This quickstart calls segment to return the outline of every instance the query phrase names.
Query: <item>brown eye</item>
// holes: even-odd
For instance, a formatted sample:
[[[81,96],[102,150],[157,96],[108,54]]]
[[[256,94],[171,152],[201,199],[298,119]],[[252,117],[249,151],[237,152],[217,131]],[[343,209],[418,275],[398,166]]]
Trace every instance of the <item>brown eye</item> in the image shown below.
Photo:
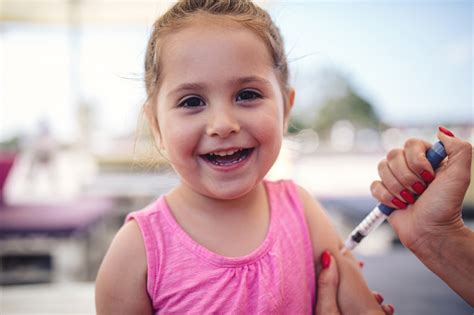
[[[200,98],[196,97],[189,97],[181,102],[179,105],[179,107],[191,108],[195,108],[200,106],[204,106],[204,103]]]
[[[250,90],[245,90],[241,92],[240,92],[238,96],[237,97],[237,101],[249,101],[261,98],[263,97],[258,93],[254,91]]]

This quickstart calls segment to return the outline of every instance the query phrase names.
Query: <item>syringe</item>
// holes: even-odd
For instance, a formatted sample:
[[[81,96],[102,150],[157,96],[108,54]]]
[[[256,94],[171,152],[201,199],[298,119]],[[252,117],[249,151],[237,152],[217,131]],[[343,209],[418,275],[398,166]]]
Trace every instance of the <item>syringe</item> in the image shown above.
[[[350,234],[346,240],[342,252],[354,249],[361,241],[364,238],[379,226],[395,209],[380,203],[379,203]],[[434,170],[435,168],[436,170],[441,162],[447,155],[443,144],[438,140],[426,153],[427,158]]]

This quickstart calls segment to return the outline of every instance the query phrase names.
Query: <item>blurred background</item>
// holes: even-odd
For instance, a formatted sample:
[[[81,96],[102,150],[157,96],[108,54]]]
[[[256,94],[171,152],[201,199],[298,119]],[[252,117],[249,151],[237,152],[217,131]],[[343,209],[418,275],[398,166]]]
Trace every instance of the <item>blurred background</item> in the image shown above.
[[[171,1],[143,0],[0,0],[0,314],[94,314],[94,280],[104,254],[127,213],[143,207],[175,185],[178,180],[166,162],[156,151],[141,110],[145,97],[143,74],[144,52],[153,21],[170,5]],[[292,178],[313,193],[326,207],[344,238],[377,203],[370,197],[369,184],[377,178],[377,164],[390,148],[401,146],[411,136],[434,142],[438,125],[445,125],[458,137],[474,142],[473,73],[473,3],[469,1],[392,0],[368,1],[256,1],[269,10],[284,36],[293,84],[297,93],[296,103],[280,157],[268,178]],[[393,303],[398,314],[472,314],[471,308],[401,246],[388,225],[384,224],[363,242],[354,253],[365,262],[364,272],[371,288],[382,293],[387,303]],[[474,190],[472,184],[466,197],[463,215],[468,225],[474,226]]]

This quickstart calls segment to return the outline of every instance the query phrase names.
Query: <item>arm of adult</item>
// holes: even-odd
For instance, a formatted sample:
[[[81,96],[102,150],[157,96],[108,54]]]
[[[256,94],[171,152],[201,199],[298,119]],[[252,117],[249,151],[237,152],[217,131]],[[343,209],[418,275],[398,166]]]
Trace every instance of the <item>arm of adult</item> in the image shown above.
[[[299,194],[303,204],[311,238],[315,264],[319,266],[318,262],[325,248],[332,253],[333,261],[337,263],[339,279],[339,283],[337,293],[337,304],[342,314],[383,314],[383,310],[369,289],[360,271],[359,264],[349,251],[343,255],[340,252],[343,245],[342,241],[329,218],[323,210],[322,206],[303,188],[299,187]],[[318,268],[318,278],[322,277]],[[318,299],[317,303],[321,303]]]
[[[389,203],[393,196],[400,196],[395,193],[403,188],[410,189],[416,181],[424,183],[424,190],[415,203],[404,210],[398,210],[391,214],[388,220],[404,245],[416,255],[427,267],[444,281],[468,303],[474,307],[474,232],[465,225],[462,219],[462,208],[464,197],[470,182],[472,151],[472,146],[468,143],[457,138],[444,128],[440,128],[438,135],[445,147],[448,157],[442,164],[435,173],[425,156],[425,152],[432,144],[416,139],[407,140],[403,149],[393,150],[387,155],[387,159],[379,163],[379,172],[381,179],[372,185],[372,194],[383,203]],[[393,184],[394,177],[403,187]],[[427,173],[435,176],[426,176]]]
[[[152,314],[152,309],[150,300],[147,291],[147,272],[146,255],[143,240],[138,225],[135,221],[130,221],[121,228],[115,237],[100,267],[96,281],[96,289],[95,293],[96,311],[98,315],[117,314],[134,314],[141,315]]]

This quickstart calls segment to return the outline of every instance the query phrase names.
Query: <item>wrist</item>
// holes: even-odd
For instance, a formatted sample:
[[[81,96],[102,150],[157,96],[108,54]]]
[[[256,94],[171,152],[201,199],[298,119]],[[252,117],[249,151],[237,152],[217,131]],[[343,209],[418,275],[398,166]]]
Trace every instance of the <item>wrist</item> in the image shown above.
[[[449,234],[434,236],[427,238],[418,246],[414,252],[417,257],[433,272],[438,276],[449,286],[467,302],[474,307],[474,292],[472,289],[472,283],[474,283],[474,267],[473,263],[474,259],[474,231],[463,225],[461,228],[449,231]]]
[[[444,252],[447,246],[456,246],[456,244],[461,243],[467,238],[469,238],[473,232],[463,223],[462,219],[459,220],[448,225],[441,226],[434,228],[420,236],[416,242],[412,243],[409,249],[411,251],[421,260],[425,263],[431,261],[439,262],[440,254]]]

